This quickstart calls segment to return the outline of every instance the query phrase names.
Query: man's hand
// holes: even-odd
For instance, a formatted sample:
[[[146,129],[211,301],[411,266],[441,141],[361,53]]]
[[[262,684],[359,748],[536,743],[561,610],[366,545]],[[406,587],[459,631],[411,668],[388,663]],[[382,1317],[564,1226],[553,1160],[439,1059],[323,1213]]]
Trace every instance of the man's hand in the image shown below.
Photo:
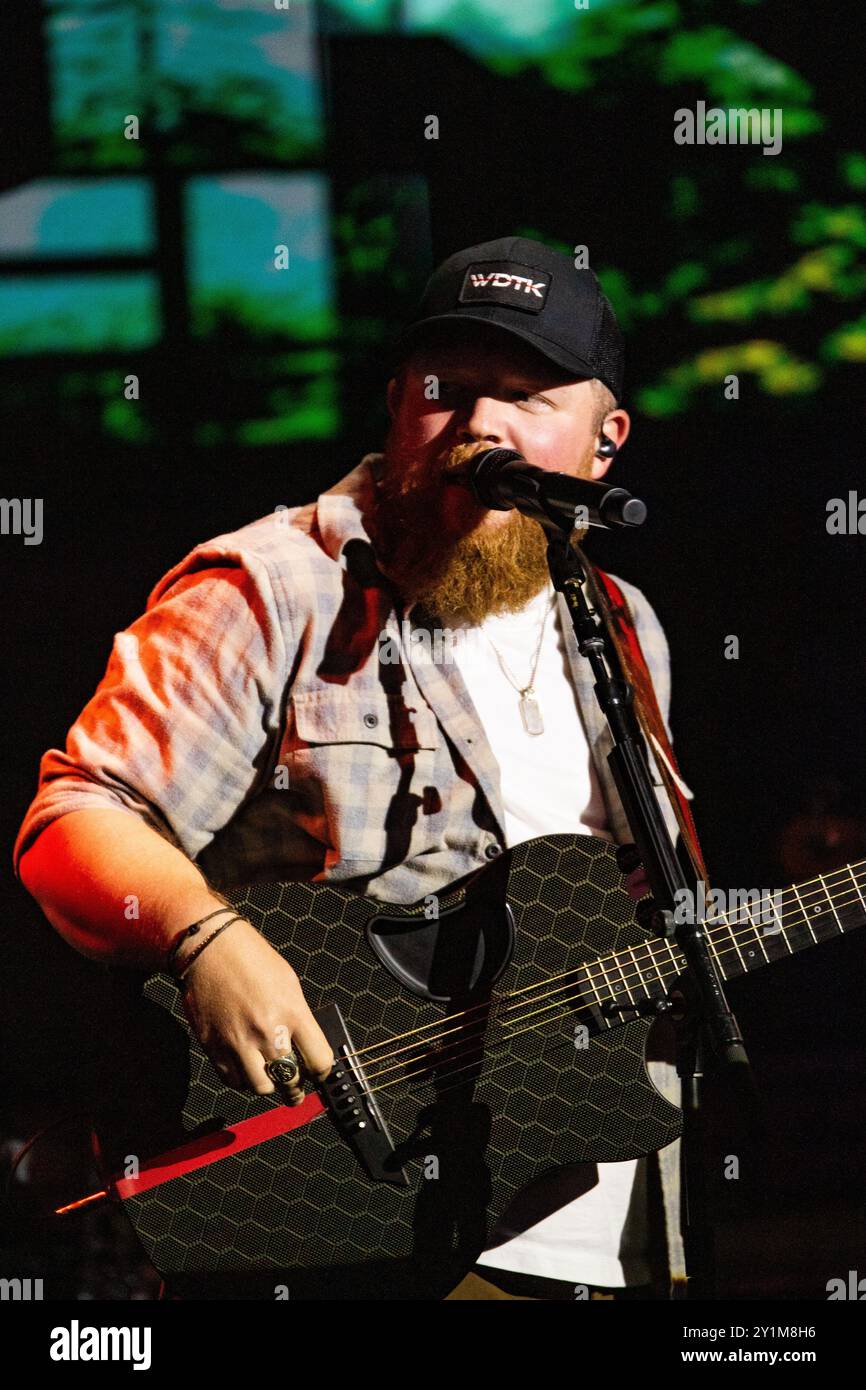
[[[237,921],[211,943],[191,965],[185,980],[184,1008],[192,1028],[220,1076],[229,1086],[263,1095],[276,1093],[264,1064],[294,1049],[300,1062],[312,1078],[323,1079],[334,1065],[332,1050],[308,1006],[295,971],[247,920]],[[305,1099],[301,1081],[282,1096],[289,1103],[297,1105]]]
[[[60,934],[80,953],[107,964],[151,971],[164,969],[166,953],[183,927],[226,905],[207,885],[199,869],[178,849],[135,816],[114,809],[96,808],[71,812],[48,825],[20,861],[21,879]],[[221,1077],[231,1086],[271,1095],[277,1090],[265,1071],[265,1063],[294,1050],[311,1078],[322,1079],[334,1065],[331,1049],[305,1001],[297,975],[248,920],[240,919],[218,935],[189,966],[186,978],[185,1009],[189,1022]],[[300,1083],[282,1095],[291,1103],[301,1103],[304,1094]],[[133,918],[123,910],[131,893],[143,910]],[[184,944],[174,966],[180,970],[196,945]]]

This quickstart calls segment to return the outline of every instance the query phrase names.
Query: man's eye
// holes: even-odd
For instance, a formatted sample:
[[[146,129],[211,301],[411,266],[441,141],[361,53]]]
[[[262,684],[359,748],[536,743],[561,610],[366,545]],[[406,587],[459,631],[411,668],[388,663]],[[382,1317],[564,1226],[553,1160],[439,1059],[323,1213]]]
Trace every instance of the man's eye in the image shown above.
[[[438,398],[452,400],[460,396],[465,388],[458,382],[439,377],[437,386]],[[525,402],[532,405],[540,404],[547,405],[551,404],[543,395],[525,390],[514,390],[509,393],[512,399],[518,403]]]

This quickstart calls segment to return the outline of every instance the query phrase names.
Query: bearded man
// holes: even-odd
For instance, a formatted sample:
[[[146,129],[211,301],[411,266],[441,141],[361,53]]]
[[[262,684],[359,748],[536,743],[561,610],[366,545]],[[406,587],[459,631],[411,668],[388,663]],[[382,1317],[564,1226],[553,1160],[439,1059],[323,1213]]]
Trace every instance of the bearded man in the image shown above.
[[[563,607],[548,578],[544,530],[519,512],[488,510],[452,478],[483,447],[507,446],[537,467],[600,480],[629,433],[629,417],[620,404],[623,347],[613,313],[592,272],[533,240],[509,237],[469,248],[444,261],[429,282],[417,316],[400,340],[387,396],[391,423],[383,454],[368,454],[352,472],[310,504],[276,513],[198,546],[154,587],[143,615],[115,640],[105,676],[60,749],[43,755],[37,792],[16,838],[15,870],[57,930],[80,952],[109,964],[184,973],[186,1016],[225,1083],[263,1095],[276,1090],[269,1064],[285,1055],[286,1033],[310,1077],[324,1078],[334,1058],[293,969],[246,919],[188,936],[189,926],[220,912],[227,889],[262,880],[299,879],[347,883],[387,902],[415,902],[478,869],[518,842],[547,833],[589,833],[621,843],[632,838],[604,758],[611,745]],[[451,1298],[665,1296],[682,1273],[675,1176],[676,1144],[649,1159],[572,1166],[526,1188],[494,1231],[475,1270]],[[668,649],[658,620],[640,591],[621,580],[666,720],[669,702]],[[418,660],[411,634],[431,627],[449,635],[447,660]],[[279,1092],[290,1105],[303,1100],[301,1081],[282,1078]],[[656,1080],[676,1100],[674,1069],[660,1060]],[[140,906],[133,920],[123,910],[132,893]]]

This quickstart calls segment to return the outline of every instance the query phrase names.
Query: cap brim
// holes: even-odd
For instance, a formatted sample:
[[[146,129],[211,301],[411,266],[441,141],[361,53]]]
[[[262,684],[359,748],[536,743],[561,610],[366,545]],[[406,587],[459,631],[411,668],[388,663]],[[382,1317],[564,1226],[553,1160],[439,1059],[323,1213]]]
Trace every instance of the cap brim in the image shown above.
[[[470,312],[454,312],[431,316],[409,326],[400,336],[392,354],[392,361],[398,363],[429,327],[444,323],[476,323],[484,325],[525,341],[541,355],[565,370],[572,371],[578,379],[593,378],[597,374],[585,361],[552,344],[548,346],[545,340],[521,327],[503,324],[501,319],[486,316],[482,310],[475,309]]]

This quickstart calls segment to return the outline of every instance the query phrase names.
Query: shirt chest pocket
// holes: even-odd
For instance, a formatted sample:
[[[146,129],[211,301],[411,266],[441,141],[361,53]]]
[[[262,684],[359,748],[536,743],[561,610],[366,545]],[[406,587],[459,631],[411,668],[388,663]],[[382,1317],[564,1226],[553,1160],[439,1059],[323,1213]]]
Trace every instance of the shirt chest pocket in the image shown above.
[[[365,696],[343,691],[328,691],[294,695],[292,702],[296,745],[335,745],[356,744],[371,745],[389,751],[437,749],[439,742],[436,718],[428,707],[419,701],[416,706],[407,706],[401,698],[382,695]]]
[[[436,785],[435,763],[441,739],[434,714],[420,699],[413,707],[400,698],[337,690],[293,694],[285,749],[293,814],[305,830],[327,847],[329,862],[352,864],[354,873],[370,872],[407,856],[428,788]]]

